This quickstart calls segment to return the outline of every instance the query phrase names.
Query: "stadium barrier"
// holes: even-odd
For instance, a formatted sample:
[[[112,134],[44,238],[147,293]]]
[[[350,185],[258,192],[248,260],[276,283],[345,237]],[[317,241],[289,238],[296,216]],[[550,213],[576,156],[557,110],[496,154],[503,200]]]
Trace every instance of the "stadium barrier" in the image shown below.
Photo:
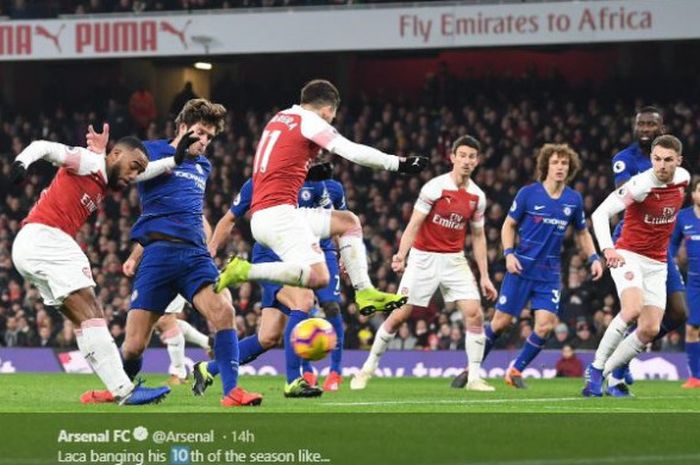
[[[377,376],[386,377],[413,377],[450,378],[460,373],[465,363],[465,354],[461,351],[389,351],[383,356]],[[44,348],[0,348],[0,374],[28,372],[50,372],[91,373],[91,369],[79,351],[62,352]],[[684,353],[652,352],[643,354],[630,365],[635,379],[653,379],[673,381],[687,378],[686,357]],[[279,375],[285,373],[284,350],[271,350],[250,364],[241,367],[241,375]],[[561,355],[558,350],[544,350],[524,373],[524,377],[543,378],[552,378],[556,376],[555,366]],[[517,351],[496,350],[491,353],[483,366],[484,374],[491,378],[503,376],[509,364],[517,356]],[[143,368],[144,373],[166,373],[169,362],[167,351],[164,347],[146,350]],[[344,352],[344,376],[350,376],[359,370],[367,355],[367,351],[349,350]],[[208,358],[203,350],[188,348],[186,362],[190,370],[196,361]],[[328,372],[329,358],[313,364],[323,376]],[[584,366],[592,360],[593,352],[581,351],[576,353]]]

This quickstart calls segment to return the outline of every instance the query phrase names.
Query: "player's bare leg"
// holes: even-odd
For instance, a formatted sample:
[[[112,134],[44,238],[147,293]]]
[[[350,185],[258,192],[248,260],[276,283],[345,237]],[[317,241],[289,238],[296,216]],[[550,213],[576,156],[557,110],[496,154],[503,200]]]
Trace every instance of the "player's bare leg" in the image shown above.
[[[238,370],[239,362],[237,333],[235,327],[235,310],[231,302],[230,292],[215,293],[213,286],[207,285],[194,294],[193,303],[200,313],[206,318],[216,331],[214,346],[215,358],[220,370],[223,388],[223,398],[220,403],[225,407],[238,406],[252,406],[259,405],[262,401],[262,395],[255,393],[250,393],[238,386]]]
[[[406,304],[388,315],[386,319],[380,326],[378,330],[368,356],[361,369],[351,380],[350,387],[353,390],[358,390],[365,389],[368,382],[378,367],[380,359],[397,333],[400,326],[409,319],[413,310],[413,305]]]
[[[76,325],[76,338],[80,351],[109,391],[88,391],[81,396],[81,402],[86,403],[116,401],[120,403],[148,403],[162,399],[169,391],[168,387],[150,389],[139,386],[135,387],[131,380],[124,371],[118,349],[107,327],[102,308],[96,298],[92,288],[85,288],[74,292],[64,299],[62,309],[63,313]]]
[[[516,388],[522,389],[528,387],[524,384],[522,373],[532,360],[539,354],[554,328],[559,321],[555,313],[542,309],[534,311],[535,319],[535,326],[533,331],[526,341],[514,362],[509,368],[504,379],[505,383]]]
[[[185,363],[185,337],[178,324],[178,320],[175,314],[169,314],[167,313],[160,317],[156,324],[156,328],[160,334],[161,341],[166,345],[170,361],[168,372],[170,376],[167,384],[174,385],[186,384],[187,379],[187,369]]]
[[[621,311],[615,316],[606,330],[602,338],[596,351],[593,363],[589,366],[587,375],[588,379],[583,391],[583,396],[593,396],[597,397],[602,396],[603,374],[608,360],[618,347],[623,339],[629,326],[638,319],[642,311],[643,305],[643,292],[641,288],[635,287],[631,287],[623,291],[620,298],[621,304]]]
[[[491,392],[496,389],[487,383],[481,376],[481,365],[484,355],[486,338],[484,332],[483,312],[479,300],[465,300],[456,300],[456,304],[462,313],[465,326],[465,349],[468,362],[468,376],[466,389],[472,391]]]
[[[497,338],[512,327],[515,319],[510,314],[496,309],[492,318],[491,322],[484,326],[485,343],[482,361],[484,360],[492,348]],[[469,380],[470,367],[466,367],[464,371],[454,378],[450,387],[460,389],[465,387]]]
[[[687,355],[688,355],[688,364],[690,372],[690,375],[688,379],[681,387],[688,389],[693,388],[700,388],[700,327],[689,323],[686,326],[685,342]]]
[[[367,254],[362,235],[362,225],[357,215],[348,211],[334,211],[331,214],[330,237],[338,236],[338,242],[340,257],[350,280],[356,292],[355,299],[361,314],[369,315],[377,311],[391,312],[399,308],[406,303],[408,297],[379,291],[373,286],[368,273]]]
[[[667,298],[666,309],[661,324],[661,328],[659,332],[652,343],[664,337],[668,333],[681,327],[688,320],[688,309],[687,305],[686,292],[682,291],[676,291],[669,294]],[[629,370],[629,364],[625,364],[612,371],[607,379],[608,383],[608,388],[606,392],[610,395],[617,397],[629,397],[631,394],[628,385],[632,384],[634,380]],[[698,373],[700,376],[700,367]]]

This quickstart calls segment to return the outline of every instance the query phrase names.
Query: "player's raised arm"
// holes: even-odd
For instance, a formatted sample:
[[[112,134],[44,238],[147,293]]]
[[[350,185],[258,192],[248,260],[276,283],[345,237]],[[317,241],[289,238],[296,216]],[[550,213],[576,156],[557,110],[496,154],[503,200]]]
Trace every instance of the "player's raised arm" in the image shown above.
[[[96,168],[97,162],[101,162],[104,167],[104,158],[100,160],[96,159],[97,155],[89,152],[85,149],[80,147],[70,147],[63,144],[42,140],[31,142],[17,157],[11,167],[10,180],[16,184],[24,180],[27,174],[27,170],[30,165],[38,160],[43,159],[59,167],[64,167],[81,175],[92,173]],[[100,157],[104,157],[103,153]]]
[[[406,173],[418,173],[424,169],[428,163],[428,158],[419,156],[403,157],[386,154],[374,148],[353,142],[347,139],[338,133],[326,148],[331,152],[341,156],[350,161],[366,167]]]
[[[136,178],[135,182],[142,182],[156,177],[171,171],[181,164],[188,157],[196,157],[196,154],[190,154],[189,149],[192,144],[196,143],[199,139],[192,136],[192,130],[182,137],[177,146],[175,155],[154,161],[149,162],[144,172]],[[149,158],[145,148],[143,147],[144,155]]]

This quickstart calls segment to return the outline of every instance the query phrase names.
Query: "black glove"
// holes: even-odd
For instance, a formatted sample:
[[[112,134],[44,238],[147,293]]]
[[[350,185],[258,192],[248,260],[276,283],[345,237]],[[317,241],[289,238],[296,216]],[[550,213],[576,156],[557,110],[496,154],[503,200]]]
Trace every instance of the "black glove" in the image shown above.
[[[403,160],[399,162],[398,172],[412,174],[416,174],[422,171],[428,164],[429,160],[427,157],[419,156],[410,156],[412,157],[407,157]]]
[[[308,171],[306,179],[308,181],[321,181],[326,180],[331,178],[333,173],[333,166],[331,162],[326,162],[311,166]]]
[[[190,156],[188,150],[191,145],[199,140],[199,138],[191,136],[194,132],[190,131],[183,135],[176,148],[176,152],[174,156],[174,160],[176,165],[180,165],[184,160],[186,156]]]
[[[10,179],[13,184],[17,185],[23,182],[27,176],[27,172],[26,168],[22,162],[18,160],[14,160],[11,166],[10,175]]]

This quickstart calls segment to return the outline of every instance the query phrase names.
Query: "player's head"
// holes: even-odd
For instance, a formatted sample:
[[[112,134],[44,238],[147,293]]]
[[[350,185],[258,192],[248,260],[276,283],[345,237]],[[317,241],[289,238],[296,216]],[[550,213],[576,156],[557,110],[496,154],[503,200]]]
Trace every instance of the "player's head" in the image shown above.
[[[127,136],[118,140],[107,156],[106,161],[106,165],[109,187],[115,190],[121,190],[136,179],[138,175],[144,172],[148,164],[147,151],[143,144],[138,138],[131,136]]]
[[[682,164],[682,144],[680,140],[673,135],[665,134],[654,139],[651,145],[651,160],[654,173],[661,182],[667,183],[671,182],[674,176],[676,168]]]
[[[464,176],[470,176],[476,168],[479,162],[479,156],[481,149],[481,144],[477,139],[470,135],[466,135],[458,138],[452,145],[450,158],[453,164],[453,171]]]
[[[645,106],[639,110],[635,116],[634,125],[634,136],[640,147],[648,153],[651,148],[652,141],[656,138],[664,133],[665,129],[663,122],[663,116],[661,112],[657,107],[651,106]]]
[[[335,117],[340,101],[339,93],[336,87],[329,81],[320,79],[316,79],[309,82],[302,88],[300,98],[300,104],[306,108],[312,110],[321,116],[326,122],[331,123]]]
[[[541,148],[538,154],[536,163],[537,169],[537,177],[540,182],[548,181],[563,182],[568,183],[574,178],[581,167],[581,162],[578,153],[571,148],[568,144],[556,144],[548,143]]]
[[[700,177],[695,177],[692,182],[691,185],[691,193],[693,204],[699,207],[700,207]]]
[[[190,100],[185,104],[175,120],[175,124],[177,129],[177,134],[174,142],[175,144],[188,132],[192,131],[194,137],[200,139],[191,145],[189,151],[195,154],[204,154],[208,145],[215,136],[223,131],[224,127],[226,112],[225,107],[219,104],[213,103],[205,99],[199,98]]]

